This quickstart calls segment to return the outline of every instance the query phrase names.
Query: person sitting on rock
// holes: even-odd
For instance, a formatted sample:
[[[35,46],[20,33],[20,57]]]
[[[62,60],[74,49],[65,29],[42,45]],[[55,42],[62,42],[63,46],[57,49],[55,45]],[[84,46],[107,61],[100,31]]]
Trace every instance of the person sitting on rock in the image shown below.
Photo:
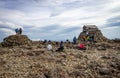
[[[63,42],[61,40],[60,47],[55,51],[63,51],[64,47]]]
[[[47,50],[50,51],[52,51],[52,46],[50,41],[47,46]]]
[[[79,50],[86,50],[85,44],[81,43],[79,46]]]
[[[45,40],[44,39],[43,44],[46,44],[47,42],[47,40]]]
[[[17,27],[15,30],[16,34],[18,34],[18,30],[19,31]]]

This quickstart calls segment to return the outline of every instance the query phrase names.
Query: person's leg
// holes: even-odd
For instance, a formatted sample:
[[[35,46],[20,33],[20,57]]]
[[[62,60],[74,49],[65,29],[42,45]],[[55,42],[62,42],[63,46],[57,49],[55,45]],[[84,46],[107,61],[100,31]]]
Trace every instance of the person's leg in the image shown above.
[[[81,50],[83,49],[79,47],[79,50]]]
[[[83,50],[86,50],[86,48],[83,48]]]
[[[59,48],[55,51],[60,51],[60,48]]]

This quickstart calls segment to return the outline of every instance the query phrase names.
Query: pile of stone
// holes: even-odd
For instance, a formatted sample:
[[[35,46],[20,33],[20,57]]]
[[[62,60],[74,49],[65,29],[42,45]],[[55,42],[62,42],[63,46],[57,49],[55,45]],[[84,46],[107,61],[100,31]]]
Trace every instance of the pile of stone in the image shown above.
[[[0,44],[5,47],[16,46],[28,44],[30,44],[31,40],[25,35],[11,35],[5,38],[4,39],[2,43]]]
[[[87,30],[89,35],[94,35],[94,38],[96,42],[101,42],[106,41],[104,42],[109,41],[106,37],[103,36],[103,35],[96,25],[84,25],[83,28],[83,30],[78,37],[78,41],[82,41],[83,36],[86,35],[87,32]]]

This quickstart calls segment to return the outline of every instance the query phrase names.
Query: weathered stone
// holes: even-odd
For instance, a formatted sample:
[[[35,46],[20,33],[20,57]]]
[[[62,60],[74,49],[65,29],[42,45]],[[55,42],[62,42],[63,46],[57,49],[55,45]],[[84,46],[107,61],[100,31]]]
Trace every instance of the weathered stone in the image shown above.
[[[120,45],[119,44],[115,45],[117,44],[100,43],[96,43],[95,46],[97,47],[93,47],[93,49],[88,50],[85,52],[82,51],[75,48],[69,48],[71,47],[65,48],[65,52],[59,52],[53,51],[55,52],[47,51],[46,46],[48,44],[42,44],[42,42],[36,41],[35,43],[33,40],[31,45],[21,45],[23,44],[17,46],[7,47],[0,47],[0,78],[114,78],[114,77],[118,78],[120,77],[119,73],[120,73],[120,51],[116,49],[112,49],[111,46],[114,47],[112,46],[116,47]],[[56,44],[53,42],[50,43],[53,45],[53,49],[56,50],[59,46],[59,44]],[[102,52],[98,50],[95,50],[100,46],[104,47],[108,50],[102,50]],[[67,44],[65,43],[64,43],[65,45]],[[71,45],[73,46],[72,43]],[[11,44],[10,42],[9,44]],[[41,47],[38,47],[39,46]]]
[[[13,46],[25,45],[30,44],[30,39],[25,35],[13,35],[9,36],[5,38],[4,39],[2,43],[1,42],[2,46],[8,47]]]
[[[106,50],[106,48],[102,46],[100,46],[96,49],[99,50]]]
[[[111,74],[110,71],[111,73],[110,69],[106,68],[99,68],[99,73],[102,75]]]
[[[94,35],[94,41],[99,42],[107,41],[109,40],[105,37],[103,35],[96,25],[85,25],[87,30],[87,31],[82,31],[78,37],[78,42],[84,41],[82,40],[84,35],[86,35],[86,32],[88,31],[89,36],[90,35]]]

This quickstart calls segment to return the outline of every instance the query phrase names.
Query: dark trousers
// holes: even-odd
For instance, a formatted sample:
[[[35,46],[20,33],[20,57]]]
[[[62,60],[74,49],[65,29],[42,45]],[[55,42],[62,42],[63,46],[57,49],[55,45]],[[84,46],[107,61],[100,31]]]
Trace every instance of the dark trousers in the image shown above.
[[[86,48],[79,48],[79,50],[86,50]]]
[[[63,51],[64,47],[60,47],[55,51]]]

